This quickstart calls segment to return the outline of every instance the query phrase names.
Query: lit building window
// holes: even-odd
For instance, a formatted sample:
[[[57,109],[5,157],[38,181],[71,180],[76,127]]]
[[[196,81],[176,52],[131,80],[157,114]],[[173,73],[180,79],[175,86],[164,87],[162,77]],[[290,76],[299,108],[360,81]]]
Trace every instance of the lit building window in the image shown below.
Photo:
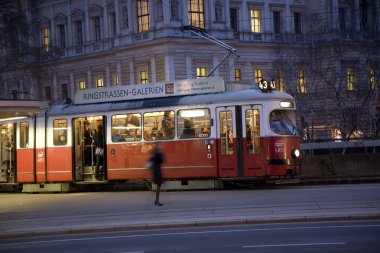
[[[285,91],[285,87],[283,73],[282,71],[277,69],[276,74],[276,82],[278,85],[279,91],[283,92]]]
[[[260,10],[252,10],[250,11],[251,19],[251,31],[255,33],[260,33],[261,31],[261,23]]]
[[[42,42],[44,51],[47,52],[49,51],[49,30],[48,28],[44,28],[41,30],[42,36]]]
[[[257,83],[261,81],[263,78],[263,73],[262,69],[255,69],[254,72],[254,78],[256,83],[257,81]]]
[[[234,73],[235,71],[235,80],[237,81],[241,81],[241,70],[239,69],[235,69]]]
[[[347,89],[350,91],[354,91],[355,89],[354,73],[353,69],[349,67],[346,72],[347,74]]]
[[[102,78],[100,78],[96,80],[96,87],[99,88],[103,88],[104,87],[104,83]]]
[[[79,89],[82,90],[86,88],[86,86],[85,81],[79,81]]]
[[[143,84],[147,84],[149,82],[148,73],[147,71],[140,71],[140,83]]]
[[[119,84],[119,80],[117,75],[115,75],[113,79],[113,82],[114,86],[118,86]]]
[[[150,23],[149,16],[149,1],[147,0],[138,0],[137,3],[137,9],[138,27],[138,31],[140,32],[144,32],[149,30],[149,25],[150,27],[149,21]]]
[[[370,67],[370,88],[371,90],[375,90],[376,88],[376,80],[375,69],[372,67]]]
[[[297,73],[298,85],[297,89],[299,93],[306,93],[306,86],[304,72],[303,70],[298,70]]]
[[[204,1],[202,0],[188,0],[188,13],[189,23],[190,25],[195,27],[204,28],[204,14],[205,16],[204,9]]]
[[[206,77],[207,71],[208,70],[204,67],[200,67],[196,69],[197,73],[197,78],[201,78]]]

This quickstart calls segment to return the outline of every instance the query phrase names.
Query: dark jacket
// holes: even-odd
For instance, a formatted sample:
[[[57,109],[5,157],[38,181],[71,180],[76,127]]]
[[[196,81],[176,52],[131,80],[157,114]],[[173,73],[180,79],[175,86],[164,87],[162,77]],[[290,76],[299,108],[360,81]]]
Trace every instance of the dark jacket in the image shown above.
[[[159,185],[163,183],[163,180],[161,172],[161,166],[164,160],[163,154],[160,152],[154,152],[151,158],[150,157],[150,162],[152,163],[151,167],[152,173],[152,180],[155,184],[159,184]]]

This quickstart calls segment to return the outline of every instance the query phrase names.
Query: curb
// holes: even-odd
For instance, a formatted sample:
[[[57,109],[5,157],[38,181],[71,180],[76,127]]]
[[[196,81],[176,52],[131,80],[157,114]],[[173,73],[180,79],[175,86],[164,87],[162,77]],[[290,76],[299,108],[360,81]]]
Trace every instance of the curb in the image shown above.
[[[312,222],[335,221],[343,221],[348,220],[352,221],[369,220],[380,220],[380,213],[376,214],[364,215],[346,215],[324,216],[309,216],[289,218],[274,218],[252,219],[249,218],[245,219],[241,219],[218,221],[214,221],[210,220],[202,221],[185,222],[158,224],[148,224],[134,225],[98,227],[88,228],[73,228],[58,230],[41,231],[25,232],[4,234],[0,234],[0,239],[9,239],[27,237],[29,237],[63,235],[68,235],[86,233],[116,232],[123,231],[138,231],[154,229],[164,229],[187,228],[196,228],[214,226],[218,226],[264,224],[284,223],[301,222]]]

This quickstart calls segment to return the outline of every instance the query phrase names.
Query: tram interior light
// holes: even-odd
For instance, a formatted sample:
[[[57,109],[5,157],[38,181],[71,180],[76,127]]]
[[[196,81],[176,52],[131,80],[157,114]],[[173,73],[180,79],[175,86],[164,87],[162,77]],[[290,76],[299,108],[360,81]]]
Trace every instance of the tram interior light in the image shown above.
[[[280,106],[283,108],[294,108],[294,102],[285,101],[281,101],[283,102],[280,102]]]
[[[179,115],[183,118],[199,117],[203,117],[205,115],[205,111],[203,110],[199,110],[200,109],[196,110],[185,110],[181,111],[181,115]]]
[[[16,120],[28,118],[25,116],[21,116],[23,117],[14,117],[2,119],[0,119],[0,122],[3,122],[11,120]]]

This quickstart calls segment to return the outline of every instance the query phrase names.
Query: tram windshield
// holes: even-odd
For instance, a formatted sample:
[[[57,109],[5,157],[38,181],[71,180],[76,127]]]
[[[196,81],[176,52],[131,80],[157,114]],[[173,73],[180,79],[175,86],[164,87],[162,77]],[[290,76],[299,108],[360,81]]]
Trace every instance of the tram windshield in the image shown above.
[[[269,119],[270,127],[273,132],[280,135],[299,135],[298,131],[295,126],[295,125],[290,118],[291,113],[295,113],[290,111],[288,111],[276,110],[271,112]]]

